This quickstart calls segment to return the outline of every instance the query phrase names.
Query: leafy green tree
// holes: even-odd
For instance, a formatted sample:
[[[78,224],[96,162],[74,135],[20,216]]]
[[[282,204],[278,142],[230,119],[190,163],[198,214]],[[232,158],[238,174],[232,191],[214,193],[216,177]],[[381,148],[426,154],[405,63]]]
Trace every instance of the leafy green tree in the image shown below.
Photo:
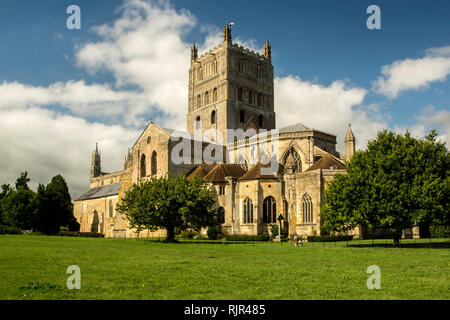
[[[394,245],[398,246],[403,229],[416,225],[429,224],[449,224],[449,181],[450,157],[444,143],[436,141],[437,134],[434,129],[422,140],[414,139],[408,131],[403,135],[385,130],[378,134],[376,139],[368,143],[367,150],[357,152],[347,166],[347,174],[336,175],[325,194],[325,202],[322,208],[323,230],[340,232],[350,230],[358,226],[370,228],[381,227],[390,231],[394,237]]]
[[[8,196],[1,200],[2,223],[7,226],[20,229],[33,229],[36,224],[36,206],[35,193],[31,190],[20,187],[18,188],[20,189],[11,191]]]
[[[167,232],[167,241],[173,241],[175,236],[175,229],[182,231],[188,228],[196,230],[213,225],[215,217],[213,206],[215,202],[215,193],[207,186],[205,181],[199,178],[189,179],[183,175],[169,175],[167,176],[158,178],[154,177],[150,180],[142,183],[133,185],[125,194],[117,206],[117,211],[123,213],[132,228],[136,228],[138,232],[147,229],[155,231],[159,228],[164,228]]]

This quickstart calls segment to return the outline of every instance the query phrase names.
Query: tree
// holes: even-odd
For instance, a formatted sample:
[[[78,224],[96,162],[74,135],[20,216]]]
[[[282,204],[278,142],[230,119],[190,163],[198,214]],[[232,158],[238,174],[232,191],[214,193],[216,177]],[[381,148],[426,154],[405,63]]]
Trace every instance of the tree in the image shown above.
[[[25,170],[25,172],[22,172],[20,176],[16,181],[15,187],[16,185],[16,190],[20,189],[18,188],[23,188],[27,190],[29,190],[28,182],[31,180],[28,178],[28,174]]]
[[[444,143],[436,141],[437,134],[434,129],[422,140],[414,139],[408,131],[403,135],[385,130],[380,132],[375,140],[369,142],[365,151],[358,151],[347,165],[347,174],[337,174],[325,194],[325,201],[321,212],[324,230],[340,232],[350,230],[358,226],[371,228],[378,227],[385,228],[393,234],[395,246],[398,246],[403,229],[417,225],[434,223],[443,224],[449,224],[449,181],[450,157]]]
[[[8,196],[1,200],[2,222],[4,225],[15,228],[28,230],[33,229],[36,224],[36,207],[35,194],[32,190],[26,189],[23,187],[19,187],[19,189],[11,191]]]
[[[54,193],[48,191],[46,187],[42,184],[39,184],[37,193],[36,197],[37,201],[37,226],[38,230],[47,234],[56,234],[60,229],[60,221],[59,200]]]
[[[133,185],[125,194],[117,206],[117,211],[124,214],[129,223],[131,228],[135,228],[139,232],[145,229],[155,231],[159,228],[164,228],[167,232],[167,241],[174,241],[175,229],[182,231],[188,228],[196,230],[213,225],[216,217],[212,208],[215,203],[215,195],[213,191],[206,186],[206,182],[199,178],[188,179],[185,175],[169,175],[167,176],[158,178],[154,177],[150,180],[142,183]]]
[[[57,175],[52,178],[51,182],[47,185],[46,190],[47,195],[54,202],[53,206],[55,211],[59,214],[58,221],[60,226],[67,226],[73,218],[73,209],[72,205],[71,198],[68,187],[64,179],[61,175]]]

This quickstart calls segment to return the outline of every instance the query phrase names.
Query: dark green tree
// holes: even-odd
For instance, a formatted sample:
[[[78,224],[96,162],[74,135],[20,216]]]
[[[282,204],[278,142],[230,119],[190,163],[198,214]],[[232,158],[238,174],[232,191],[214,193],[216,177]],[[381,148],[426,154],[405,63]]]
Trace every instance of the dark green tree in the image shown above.
[[[25,170],[25,172],[22,172],[20,176],[16,181],[15,185],[17,190],[20,188],[25,188],[23,189],[29,190],[28,182],[31,180],[28,178],[28,174]]]
[[[64,179],[61,175],[57,175],[52,178],[51,182],[47,185],[46,189],[47,197],[52,200],[54,209],[59,215],[58,220],[60,226],[67,226],[73,218],[73,209],[72,205],[71,198],[68,187]]]
[[[164,228],[167,232],[167,241],[173,241],[175,236],[175,229],[180,231],[190,228],[197,230],[214,224],[216,217],[213,208],[215,201],[215,193],[206,185],[205,181],[199,178],[189,179],[183,175],[171,175],[158,178],[154,177],[147,181],[140,184],[133,185],[125,194],[117,206],[117,211],[123,213],[130,224],[131,228],[136,228],[138,232],[147,229],[155,231],[159,228]]]
[[[357,152],[347,166],[347,174],[336,175],[325,194],[325,202],[321,211],[324,230],[341,232],[353,229],[357,226],[370,228],[379,227],[389,230],[394,235],[394,245],[398,246],[403,229],[416,225],[431,224],[449,224],[449,181],[450,157],[444,143],[436,141],[437,134],[435,130],[431,131],[423,140],[415,139],[407,132],[403,135],[386,130],[379,133],[376,139],[368,143],[367,150]]]
[[[37,204],[37,226],[38,230],[47,234],[56,234],[60,229],[60,215],[59,200],[56,194],[52,192],[48,192],[46,187],[42,184],[39,184],[36,196]]]
[[[0,225],[4,225],[3,220],[2,206],[1,204],[2,200],[6,198],[12,190],[9,184],[4,184],[1,186],[2,190],[0,193]]]

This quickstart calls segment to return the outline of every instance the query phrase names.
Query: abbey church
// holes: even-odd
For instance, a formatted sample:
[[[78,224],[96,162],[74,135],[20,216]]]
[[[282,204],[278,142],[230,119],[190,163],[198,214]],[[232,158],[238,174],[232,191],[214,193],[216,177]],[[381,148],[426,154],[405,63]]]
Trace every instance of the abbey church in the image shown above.
[[[272,225],[283,221],[283,231],[290,235],[321,235],[320,207],[328,181],[337,173],[345,173],[345,164],[355,152],[355,138],[349,124],[345,140],[345,154],[340,154],[336,149],[337,139],[335,135],[298,123],[277,129],[274,102],[274,70],[271,61],[271,44],[266,40],[263,54],[239,46],[232,41],[231,25],[224,27],[224,42],[199,57],[196,46],[192,45],[189,75],[187,113],[187,132],[183,134],[174,130],[161,127],[150,121],[140,136],[128,152],[123,170],[107,174],[101,170],[101,155],[97,145],[92,155],[90,178],[90,189],[74,201],[74,214],[81,226],[81,232],[99,232],[108,237],[136,237],[136,231],[129,228],[123,216],[115,210],[118,201],[132,185],[156,176],[163,176],[168,173],[202,177],[216,190],[219,222],[228,234],[270,234]],[[165,236],[164,229],[154,232],[141,232],[140,237]]]

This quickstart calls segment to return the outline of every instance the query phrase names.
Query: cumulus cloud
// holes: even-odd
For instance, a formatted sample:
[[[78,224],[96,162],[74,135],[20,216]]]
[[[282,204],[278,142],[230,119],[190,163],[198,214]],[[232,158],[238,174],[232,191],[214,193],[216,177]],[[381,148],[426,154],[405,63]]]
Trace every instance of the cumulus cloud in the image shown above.
[[[93,31],[100,37],[100,41],[88,43],[80,47],[76,53],[77,64],[91,73],[102,71],[112,72],[118,88],[129,86],[136,86],[145,96],[148,104],[155,107],[164,115],[159,119],[155,119],[162,125],[171,127],[184,128],[186,109],[188,73],[190,57],[190,45],[183,40],[183,36],[195,25],[196,21],[193,15],[187,10],[176,11],[169,3],[157,3],[135,0],[127,0],[120,9],[121,16],[111,24],[106,24],[95,27]],[[141,107],[137,107],[133,110],[136,115],[149,111]]]
[[[382,75],[374,83],[373,87],[374,91],[390,98],[396,98],[401,92],[406,90],[423,88],[436,81],[444,81],[450,72],[450,46],[427,49],[425,58],[415,59],[407,59],[393,62],[392,64],[383,66],[381,71]]]
[[[34,107],[26,109],[0,109],[1,128],[0,141],[2,148],[2,154],[0,161],[2,183],[6,182],[13,183],[22,171],[28,171],[32,187],[36,188],[38,183],[48,183],[52,177],[58,174],[62,174],[69,186],[72,198],[76,198],[89,188],[89,182],[90,158],[96,142],[99,142],[99,147],[102,154],[102,171],[111,172],[122,168],[127,149],[139,135],[139,131],[134,129],[128,129],[118,125],[109,126],[99,123],[90,123],[81,118],[61,114],[54,111]]]
[[[344,140],[348,124],[352,122],[352,129],[356,137],[357,148],[363,148],[368,140],[374,138],[379,130],[388,127],[380,113],[377,105],[364,106],[363,102],[368,90],[361,88],[348,86],[344,81],[335,81],[328,86],[310,82],[294,76],[275,78],[275,111],[277,115],[277,128],[300,122],[309,127],[336,134],[338,141],[338,149],[344,150]]]

